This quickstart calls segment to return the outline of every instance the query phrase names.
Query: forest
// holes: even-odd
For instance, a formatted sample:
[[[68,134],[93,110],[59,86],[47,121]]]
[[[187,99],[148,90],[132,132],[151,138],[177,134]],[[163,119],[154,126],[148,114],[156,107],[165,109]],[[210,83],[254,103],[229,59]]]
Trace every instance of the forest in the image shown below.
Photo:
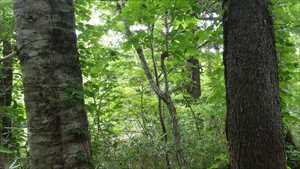
[[[0,0],[0,169],[300,169],[300,0]]]

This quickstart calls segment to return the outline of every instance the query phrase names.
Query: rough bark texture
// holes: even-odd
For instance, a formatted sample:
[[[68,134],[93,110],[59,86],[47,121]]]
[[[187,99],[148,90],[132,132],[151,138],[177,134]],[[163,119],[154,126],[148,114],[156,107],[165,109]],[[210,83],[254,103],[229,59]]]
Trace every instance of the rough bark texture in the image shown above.
[[[12,69],[13,71],[12,64],[12,58],[7,58],[9,59],[3,60],[0,64],[0,141],[1,147],[3,147],[9,149],[11,148],[11,137],[12,133],[11,128],[11,117],[6,111],[5,113],[5,108],[9,107],[11,105],[12,99],[12,82],[13,74]],[[12,49],[11,45],[9,41],[3,41],[3,56],[5,56],[11,53]],[[9,158],[6,153],[5,155],[0,153],[0,169],[1,169],[7,168],[7,163]]]
[[[29,141],[31,169],[90,169],[90,150],[87,117],[84,107],[84,103],[81,72],[76,43],[74,8],[73,0],[15,0],[14,9],[16,20],[17,45],[18,55],[20,57],[21,65],[24,76],[24,89],[26,109],[28,113],[29,133]]]
[[[191,80],[189,85],[188,86],[188,91],[191,96],[195,99],[198,99],[201,95],[201,90],[200,73],[200,67],[199,60],[194,58],[191,58],[187,60],[187,64],[188,68],[189,71],[191,76],[190,75]]]
[[[273,33],[272,19],[268,10],[268,0],[229,0],[224,5],[225,9],[224,24],[224,57],[227,99],[227,135],[229,143],[230,156],[231,160],[231,169],[286,169],[286,164],[282,133],[282,116],[280,110],[277,59],[275,48],[274,31]]]

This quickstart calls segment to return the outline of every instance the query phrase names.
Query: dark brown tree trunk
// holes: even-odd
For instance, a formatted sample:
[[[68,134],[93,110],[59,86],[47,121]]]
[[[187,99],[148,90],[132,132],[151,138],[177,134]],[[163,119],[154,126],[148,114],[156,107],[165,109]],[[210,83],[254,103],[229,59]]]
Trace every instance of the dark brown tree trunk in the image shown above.
[[[195,126],[200,137],[200,123],[199,125],[200,120],[198,116],[194,110],[193,109],[193,104],[200,98],[201,94],[201,88],[200,69],[200,65],[199,60],[192,57],[193,58],[188,59],[187,62],[187,67],[188,73],[190,80],[187,86],[188,86],[187,89],[188,92],[192,98],[184,98],[187,106],[190,110],[193,116],[195,122]]]
[[[199,60],[194,58],[191,58],[187,60],[187,64],[191,80],[189,85],[188,86],[188,91],[191,96],[195,99],[198,99],[201,95],[201,89],[200,72],[200,67]]]
[[[11,116],[4,110],[7,108],[11,105],[12,99],[12,86],[13,74],[12,69],[13,71],[12,62],[12,58],[10,58],[3,60],[0,64],[0,141],[1,147],[8,149],[12,148],[11,147],[11,138],[12,134],[11,127]],[[12,52],[12,48],[10,42],[5,40],[3,42],[3,56],[7,56],[8,55]],[[1,154],[0,152],[0,169],[5,168],[7,164],[9,158],[7,154]]]
[[[282,129],[282,116],[280,110],[277,58],[276,53],[274,35],[271,16],[268,10],[268,0],[228,0],[224,5],[225,9],[224,24],[224,56],[227,102],[227,111],[226,130],[229,144],[231,169],[286,169],[286,163],[284,149]]]
[[[24,89],[26,109],[28,113],[29,133],[29,144],[31,169],[90,169],[90,146],[87,117],[84,107],[84,103],[81,71],[76,43],[74,8],[73,0],[15,0],[14,9],[16,20],[17,46],[18,55],[20,58],[22,70],[24,77]]]

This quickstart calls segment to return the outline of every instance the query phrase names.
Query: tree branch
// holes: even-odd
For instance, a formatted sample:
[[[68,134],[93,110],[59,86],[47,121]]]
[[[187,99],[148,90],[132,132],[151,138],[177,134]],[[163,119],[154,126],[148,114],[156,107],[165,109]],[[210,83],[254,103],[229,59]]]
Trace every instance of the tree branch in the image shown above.
[[[134,49],[135,49],[138,56],[141,62],[142,66],[143,69],[146,75],[146,77],[148,81],[149,82],[151,87],[156,94],[161,98],[166,101],[167,100],[165,94],[157,85],[153,77],[146,59],[144,53],[143,49],[140,45],[136,44],[134,44]],[[131,38],[133,36],[131,31],[130,30],[127,20],[123,17],[122,20],[124,22],[125,28],[125,33],[128,38]],[[121,6],[122,5],[118,6],[121,7]]]
[[[6,60],[14,57],[16,53],[14,52],[13,52],[9,54],[0,59],[0,62],[6,61]]]

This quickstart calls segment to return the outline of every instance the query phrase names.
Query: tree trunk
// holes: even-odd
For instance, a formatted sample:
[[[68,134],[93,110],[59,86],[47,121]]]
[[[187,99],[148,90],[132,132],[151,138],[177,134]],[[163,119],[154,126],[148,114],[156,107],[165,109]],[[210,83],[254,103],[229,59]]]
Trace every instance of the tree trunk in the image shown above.
[[[227,100],[227,110],[226,129],[229,145],[231,164],[231,169],[286,169],[286,164],[283,141],[282,126],[282,116],[280,110],[277,57],[276,55],[274,34],[271,15],[268,10],[268,0],[255,1],[251,0],[227,0],[224,5],[225,9],[224,24],[224,58]]]
[[[199,60],[192,57],[191,58],[187,60],[187,65],[188,75],[190,75],[190,80],[187,86],[187,90],[190,95],[193,98],[184,98],[186,102],[187,108],[188,106],[193,116],[195,123],[195,125],[198,135],[201,136],[200,131],[200,123],[199,125],[200,120],[198,116],[194,110],[193,109],[193,104],[200,98],[201,94],[201,86],[200,71],[200,67]]]
[[[194,58],[191,58],[187,60],[187,64],[190,75],[191,80],[189,85],[188,86],[188,91],[191,96],[195,99],[198,99],[201,95],[201,90],[200,73],[200,67],[199,60]]]
[[[11,137],[12,133],[11,128],[11,116],[4,110],[11,105],[12,99],[12,83],[13,77],[12,58],[8,58],[8,59],[3,60],[0,65],[0,139],[1,147],[9,149],[11,148]],[[12,52],[12,48],[10,42],[5,40],[3,42],[3,56],[7,56],[8,55]],[[8,160],[9,157],[5,154],[0,153],[0,169],[5,168],[6,168]]]
[[[171,165],[169,155],[169,151],[167,145],[168,147],[168,136],[167,129],[165,124],[163,108],[161,97],[160,99],[158,96],[157,100],[158,98],[158,109],[159,119],[162,131],[163,138],[162,138],[164,142],[165,151],[165,155],[166,167],[167,169],[171,169]]]
[[[164,141],[165,153],[166,168],[169,169],[171,169],[171,165],[169,156],[168,143],[168,136],[167,129],[165,123],[164,112],[162,99],[157,95],[158,107],[158,112],[160,124],[162,131],[162,136],[163,136],[162,140]],[[154,76],[157,87],[161,90],[161,88],[159,80],[158,67],[157,62],[155,57],[154,48],[154,24],[150,26],[151,34],[151,46],[150,51],[151,49],[151,55],[154,72]]]
[[[180,169],[187,166],[187,162],[185,159],[182,144],[179,122],[175,105],[171,97],[171,93],[169,91],[169,84],[167,68],[165,63],[165,59],[169,56],[168,52],[165,52],[161,54],[161,65],[162,73],[164,77],[164,88],[165,86],[164,96],[160,98],[165,102],[165,103],[167,107],[171,118],[172,124],[172,129],[174,144],[175,146],[176,158]]]
[[[90,169],[90,146],[87,117],[84,107],[84,103],[81,71],[76,43],[74,8],[73,0],[15,0],[14,9],[16,20],[17,46],[18,54],[20,58],[22,71],[24,75],[24,89],[26,109],[28,113],[29,133],[29,144],[31,169]]]

